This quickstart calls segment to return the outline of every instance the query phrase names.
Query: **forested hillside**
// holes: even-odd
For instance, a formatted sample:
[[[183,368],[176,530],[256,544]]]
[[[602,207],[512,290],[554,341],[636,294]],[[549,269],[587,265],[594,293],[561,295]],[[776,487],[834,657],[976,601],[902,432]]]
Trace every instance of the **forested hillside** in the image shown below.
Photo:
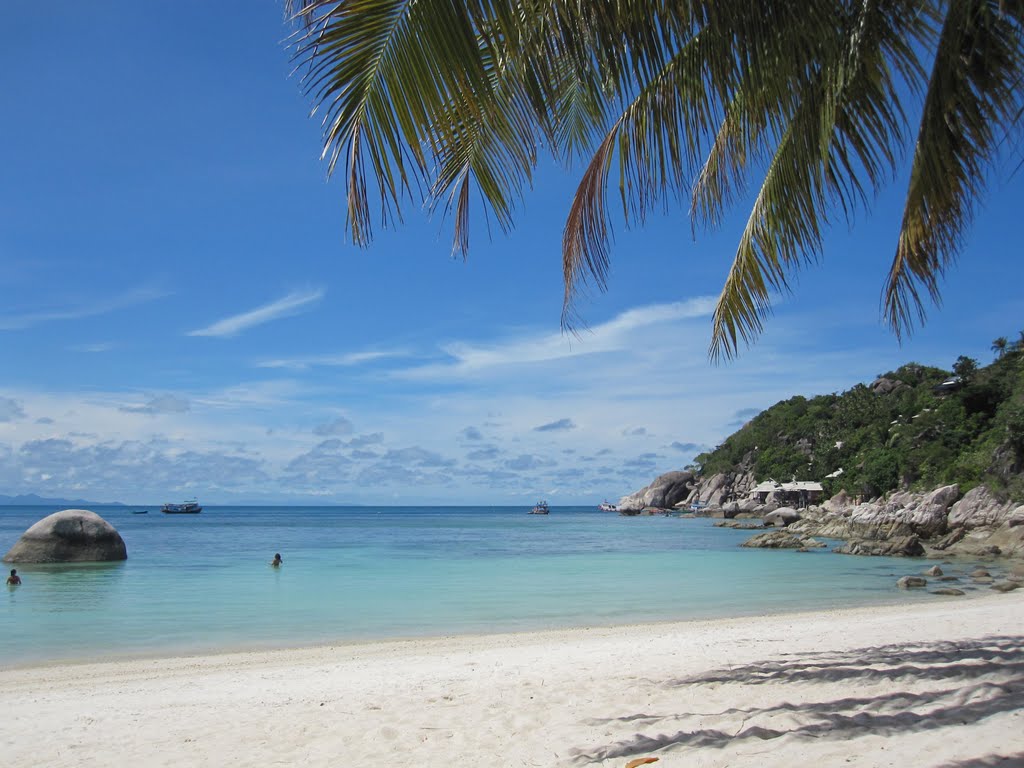
[[[752,471],[757,480],[820,480],[829,495],[843,489],[870,499],[897,488],[919,490],[957,482],[964,491],[983,483],[999,496],[1024,499],[1024,332],[1021,341],[1010,345],[1003,337],[992,343],[996,360],[983,368],[973,359],[961,356],[950,371],[911,363],[883,375],[869,385],[860,384],[843,393],[806,398],[798,396],[776,404],[750,421],[714,450],[695,459],[704,477],[720,472]]]

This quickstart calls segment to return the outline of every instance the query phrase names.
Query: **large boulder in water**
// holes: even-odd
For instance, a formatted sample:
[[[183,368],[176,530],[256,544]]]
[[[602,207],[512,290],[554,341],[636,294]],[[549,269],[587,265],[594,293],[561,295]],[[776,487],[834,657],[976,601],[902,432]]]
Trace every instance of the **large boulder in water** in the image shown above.
[[[618,503],[618,509],[624,512],[637,511],[650,507],[654,507],[666,509],[674,507],[677,503],[687,498],[691,491],[694,479],[694,473],[689,471],[672,471],[664,474],[655,479],[650,485],[630,495],[622,497]]]
[[[127,559],[125,543],[115,528],[98,515],[88,510],[68,509],[47,516],[29,528],[3,558],[4,562],[19,563],[54,563],[112,561]]]
[[[781,507],[764,516],[764,522],[765,526],[785,527],[801,520],[801,514],[796,510],[790,507]]]

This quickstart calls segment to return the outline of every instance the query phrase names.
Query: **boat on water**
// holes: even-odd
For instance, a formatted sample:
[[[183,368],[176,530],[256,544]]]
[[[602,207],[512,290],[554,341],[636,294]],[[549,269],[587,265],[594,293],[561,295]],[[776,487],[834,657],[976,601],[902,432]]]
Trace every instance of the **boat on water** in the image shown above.
[[[196,499],[188,500],[181,503],[168,503],[164,504],[161,511],[168,514],[195,514],[201,512],[202,508]]]
[[[619,507],[605,500],[598,506],[599,511],[606,512],[617,512]]]
[[[548,503],[544,500],[540,500],[530,511],[528,514],[543,515],[549,514],[549,510]]]
[[[148,514],[148,510],[134,510],[130,513],[135,515],[144,514]]]

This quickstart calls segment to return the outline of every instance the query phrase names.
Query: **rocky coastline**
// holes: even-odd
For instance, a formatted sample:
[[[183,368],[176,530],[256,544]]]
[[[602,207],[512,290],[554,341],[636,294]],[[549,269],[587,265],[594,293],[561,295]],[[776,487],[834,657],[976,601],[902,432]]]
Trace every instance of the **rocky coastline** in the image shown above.
[[[689,471],[675,471],[659,476],[650,485],[619,500],[619,514],[633,515],[672,512],[686,515],[716,517],[726,520],[753,518],[762,520],[761,527],[786,530],[783,537],[778,530],[760,533],[745,546],[812,548],[821,545],[816,537],[844,541],[835,551],[845,554],[932,557],[952,556],[1024,558],[1024,505],[998,499],[983,485],[963,493],[958,485],[948,485],[925,493],[896,492],[876,500],[860,501],[841,492],[826,500],[795,510],[769,494],[762,502],[750,493],[757,483],[750,472],[718,474],[706,478]],[[757,528],[752,519],[750,523],[730,523],[730,527]]]

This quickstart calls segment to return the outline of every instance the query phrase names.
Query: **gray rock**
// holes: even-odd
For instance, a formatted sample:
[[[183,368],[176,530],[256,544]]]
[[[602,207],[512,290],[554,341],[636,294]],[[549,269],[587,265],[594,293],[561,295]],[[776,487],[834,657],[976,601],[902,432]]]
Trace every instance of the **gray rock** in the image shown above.
[[[753,548],[798,549],[804,548],[808,549],[825,547],[825,544],[805,535],[790,533],[786,531],[772,531],[756,535],[743,543],[740,546]]]
[[[54,513],[42,519],[29,528],[3,558],[4,562],[19,563],[50,563],[116,561],[127,559],[125,543],[115,528],[98,515],[88,510],[70,509]]]
[[[882,504],[862,504],[855,508],[850,514],[850,522],[855,525],[884,527],[896,524],[908,527],[911,533],[926,539],[942,536],[947,530],[947,512],[959,495],[959,487],[955,485],[941,487],[923,496],[907,493],[895,493]]]
[[[934,549],[939,550],[945,550],[961,541],[967,535],[967,531],[964,527],[959,527],[954,529],[936,541],[931,542],[930,546]]]
[[[871,388],[874,394],[881,395],[887,395],[908,389],[909,385],[901,381],[891,379],[884,377],[880,377],[871,384]]]
[[[969,575],[974,578],[983,577],[988,577],[992,574],[986,569],[982,568],[978,568],[970,573]]]
[[[961,596],[965,595],[965,591],[958,589],[949,587],[945,587],[929,591],[931,594],[951,596]]]
[[[876,541],[870,540],[857,540],[851,541],[833,550],[841,554],[847,554],[873,556],[920,556],[924,554],[924,548],[917,536],[905,536],[892,539]]]
[[[728,519],[713,523],[713,527],[719,527],[744,530],[756,530],[761,529],[764,527],[757,523],[745,523],[735,520]]]
[[[978,584],[991,584],[994,582],[994,578],[990,576],[981,576],[977,577],[973,577],[973,581]]]
[[[1012,502],[1002,503],[992,495],[985,486],[977,486],[966,493],[963,498],[953,504],[948,517],[948,524],[950,528],[963,527],[969,530],[982,527],[989,528],[995,528],[1015,517],[1018,506]]]
[[[617,505],[620,511],[640,510],[651,507],[664,508],[671,508],[691,495],[692,487],[695,476],[693,472],[687,471],[676,471],[666,473],[658,477],[649,485],[633,494],[623,497]]]
[[[781,507],[763,517],[765,526],[786,527],[793,523],[798,522],[801,518],[801,514],[791,507]]]
[[[925,576],[939,577],[945,575],[941,568],[937,565],[936,565],[925,571]]]
[[[957,582],[960,580],[958,576],[948,575],[946,576],[939,577],[939,581],[946,582]]]
[[[1020,583],[1013,581],[1009,581],[992,584],[989,589],[1004,593],[1016,590],[1021,587]]]
[[[822,509],[831,514],[840,514],[852,510],[856,505],[850,498],[845,490],[841,490],[835,495],[821,504]]]
[[[897,582],[897,587],[902,589],[919,588],[924,587],[928,584],[925,578],[918,576],[903,576]]]

